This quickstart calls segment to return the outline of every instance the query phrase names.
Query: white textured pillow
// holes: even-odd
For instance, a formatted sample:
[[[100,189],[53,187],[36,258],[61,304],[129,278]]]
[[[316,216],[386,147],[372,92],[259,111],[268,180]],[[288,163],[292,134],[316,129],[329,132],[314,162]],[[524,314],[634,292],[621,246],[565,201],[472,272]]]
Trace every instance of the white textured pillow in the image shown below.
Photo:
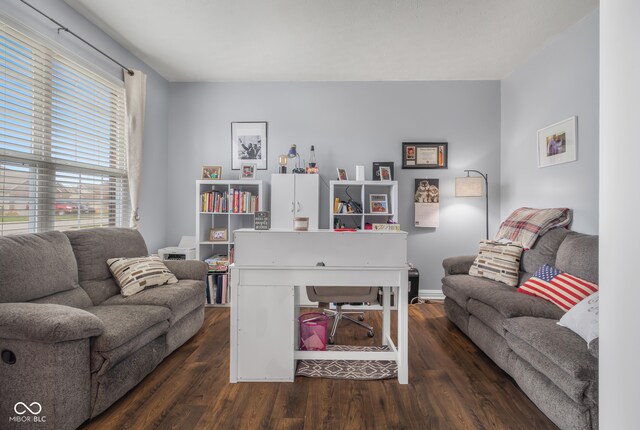
[[[110,270],[121,290],[122,296],[127,297],[137,293],[149,287],[158,286],[166,284],[173,284],[179,282],[174,274],[165,266],[160,258],[156,256],[148,257],[124,258],[116,258],[108,259],[107,263]]]
[[[523,249],[522,245],[517,242],[505,242],[486,240],[481,240],[479,248],[479,253],[472,265],[469,271],[469,275],[487,278],[507,284],[514,287],[518,285],[520,260]]]
[[[557,324],[568,328],[573,331],[581,337],[588,343],[599,337],[599,291],[582,300],[568,311],[560,320]]]

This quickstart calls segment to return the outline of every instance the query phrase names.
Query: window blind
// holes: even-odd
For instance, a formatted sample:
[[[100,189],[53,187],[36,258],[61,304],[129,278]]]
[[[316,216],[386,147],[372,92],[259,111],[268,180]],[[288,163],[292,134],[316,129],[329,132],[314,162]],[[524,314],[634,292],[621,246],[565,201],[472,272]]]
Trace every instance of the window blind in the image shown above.
[[[0,235],[106,226],[123,226],[128,224],[130,210],[126,163],[125,100],[123,84],[116,84],[74,61],[55,48],[29,37],[5,23],[0,22]]]

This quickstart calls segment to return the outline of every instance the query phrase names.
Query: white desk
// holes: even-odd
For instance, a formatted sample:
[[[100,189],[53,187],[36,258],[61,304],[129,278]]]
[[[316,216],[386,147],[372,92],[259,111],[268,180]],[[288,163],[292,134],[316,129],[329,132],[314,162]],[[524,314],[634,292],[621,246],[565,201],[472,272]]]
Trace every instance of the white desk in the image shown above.
[[[235,264],[231,266],[231,342],[230,379],[232,383],[246,381],[294,381],[297,359],[392,360],[397,361],[399,383],[408,384],[408,317],[407,312],[408,268],[406,262],[406,232],[337,232],[322,230],[305,232],[237,230],[235,234]],[[382,286],[384,291],[382,343],[389,346],[389,351],[364,352],[360,351],[298,351],[298,312],[299,294],[296,285],[335,286]],[[390,336],[390,290],[398,287],[398,330],[396,347]],[[318,262],[325,263],[324,267],[317,267]]]

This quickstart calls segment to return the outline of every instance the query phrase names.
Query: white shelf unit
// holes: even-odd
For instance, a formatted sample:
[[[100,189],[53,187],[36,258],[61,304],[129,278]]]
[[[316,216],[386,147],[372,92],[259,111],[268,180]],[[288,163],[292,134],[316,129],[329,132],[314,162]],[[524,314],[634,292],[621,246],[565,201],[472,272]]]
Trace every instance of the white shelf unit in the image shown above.
[[[347,228],[353,228],[364,229],[365,223],[386,223],[390,220],[397,224],[398,220],[398,181],[377,181],[369,180],[361,181],[349,180],[347,181],[330,181],[329,227],[334,230],[336,220],[340,220],[343,225]],[[334,203],[336,197],[341,201],[347,201],[351,199],[361,205],[363,213],[334,213]],[[387,194],[387,199],[388,213],[370,213],[369,197],[373,194]]]
[[[258,196],[257,211],[263,210],[264,204],[263,181],[259,180],[196,180],[196,259],[204,260],[211,256],[220,254],[230,256],[234,247],[234,239],[233,232],[238,229],[254,227],[254,212],[232,212],[230,200],[227,207],[231,210],[223,211],[202,211],[202,194],[210,191],[225,193],[230,197],[232,189],[241,192],[250,192],[252,196]],[[212,228],[227,228],[227,241],[209,241],[209,233]],[[206,306],[217,307],[229,307],[230,303],[225,304],[209,304]],[[229,278],[227,285],[231,285]],[[217,273],[229,273],[228,272],[214,272]]]

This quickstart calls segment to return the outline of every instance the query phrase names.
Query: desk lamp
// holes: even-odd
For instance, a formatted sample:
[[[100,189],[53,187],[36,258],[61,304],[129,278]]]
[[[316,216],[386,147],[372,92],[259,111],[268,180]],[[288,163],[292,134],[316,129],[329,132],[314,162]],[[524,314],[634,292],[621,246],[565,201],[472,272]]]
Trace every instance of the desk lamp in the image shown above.
[[[300,157],[295,144],[292,144],[288,152],[288,158],[292,159],[296,158],[296,166],[293,170],[292,168],[292,173],[305,173],[305,169],[300,167]]]

